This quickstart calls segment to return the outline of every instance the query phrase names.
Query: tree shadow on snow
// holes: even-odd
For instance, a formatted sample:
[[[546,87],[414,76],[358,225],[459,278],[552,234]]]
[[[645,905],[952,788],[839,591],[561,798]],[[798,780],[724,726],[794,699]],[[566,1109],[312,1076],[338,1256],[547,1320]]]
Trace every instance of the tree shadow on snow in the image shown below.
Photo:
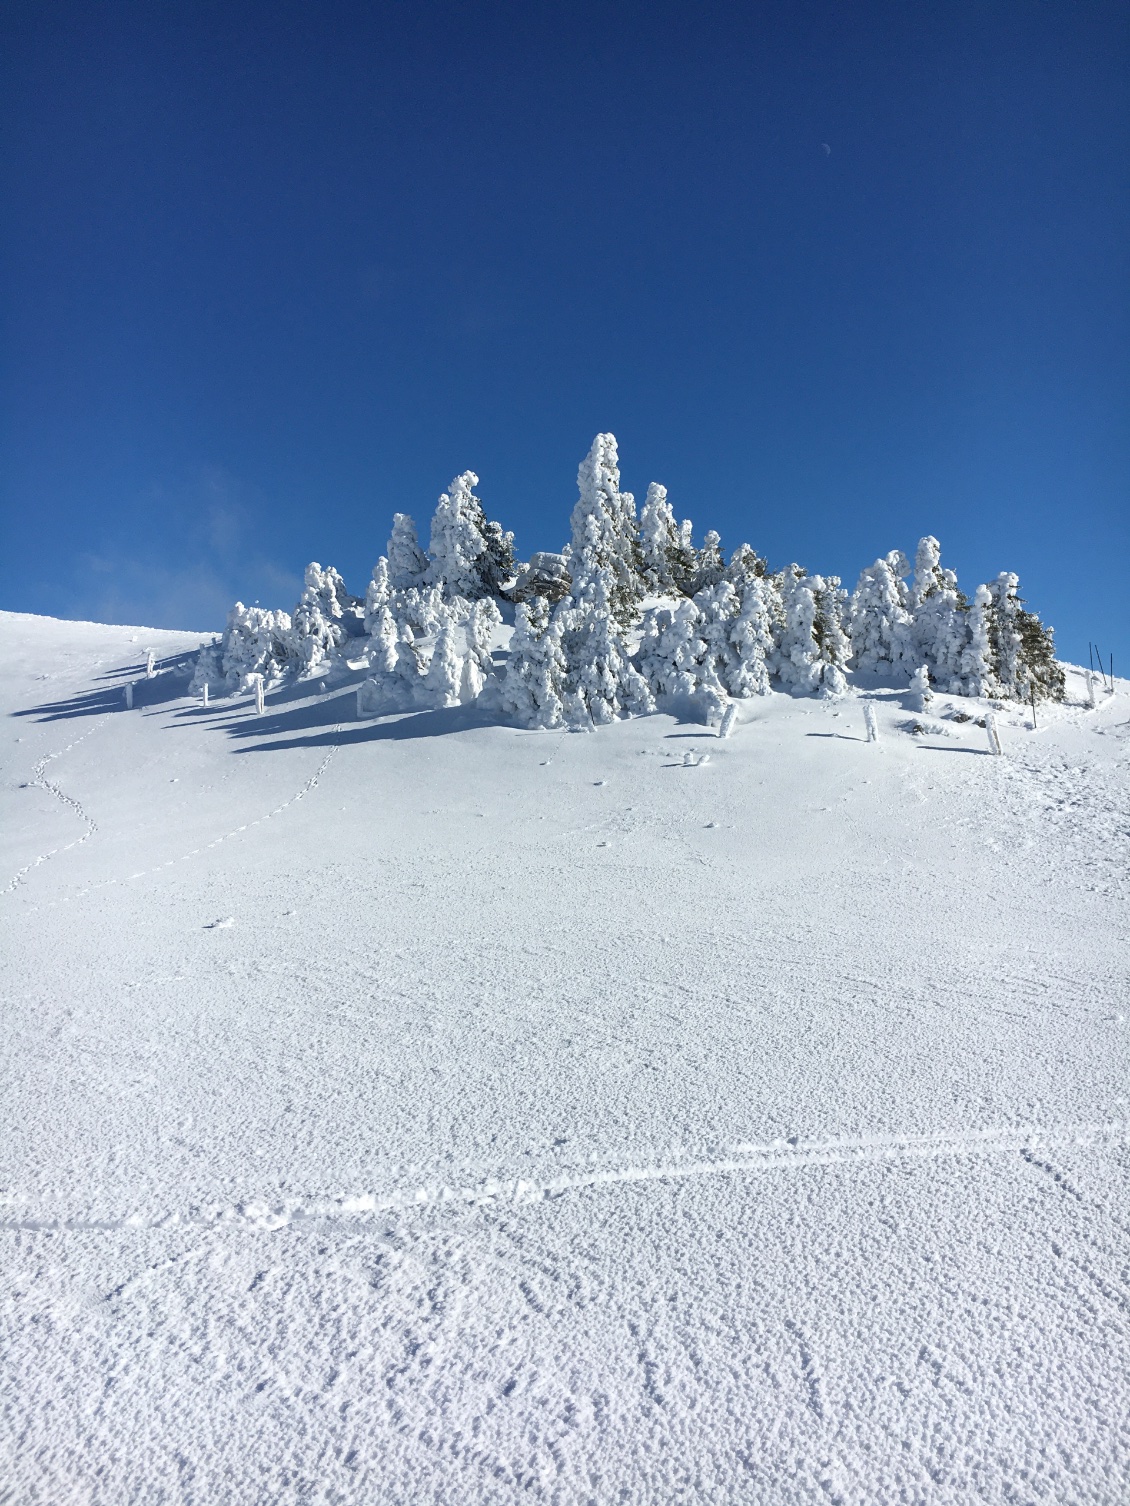
[[[145,665],[104,675],[98,678],[117,682],[75,696],[16,710],[12,715],[48,723],[84,717],[98,716],[120,711],[124,714],[157,710],[185,697],[192,666],[184,667],[183,657],[179,660],[166,661],[166,667],[157,671],[152,679],[145,678]],[[128,682],[134,687],[132,712],[125,705],[125,686]]]
[[[346,694],[295,713],[277,717],[254,717],[226,728],[230,736],[242,739],[260,738],[234,750],[239,754],[348,746],[385,741],[402,741],[443,736],[476,727],[507,726],[496,715],[465,706],[401,712],[362,722],[353,720],[352,693]],[[308,729],[307,736],[285,735]],[[274,737],[274,741],[263,741],[264,736]],[[335,712],[334,701],[339,703]]]

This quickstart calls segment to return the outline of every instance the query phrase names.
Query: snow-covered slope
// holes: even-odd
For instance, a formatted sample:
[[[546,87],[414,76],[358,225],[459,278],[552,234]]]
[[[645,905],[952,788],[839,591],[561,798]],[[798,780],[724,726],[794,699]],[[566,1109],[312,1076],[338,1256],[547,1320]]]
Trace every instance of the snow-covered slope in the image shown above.
[[[881,742],[865,742],[862,703],[773,696],[746,703],[730,740],[659,715],[576,735],[487,726],[466,708],[357,722],[352,691],[292,695],[256,718],[246,696],[201,708],[175,665],[198,636],[0,616],[3,985],[2,1292],[0,1499],[22,1502],[992,1501],[1117,1502],[1130,1496],[1130,947],[1130,688],[1085,711],[1080,674],[1034,733],[1018,712],[1001,714],[1004,758],[989,756],[984,728],[948,718],[943,696],[915,735],[905,692],[875,690]],[[161,671],[124,710],[121,689],[153,647]]]

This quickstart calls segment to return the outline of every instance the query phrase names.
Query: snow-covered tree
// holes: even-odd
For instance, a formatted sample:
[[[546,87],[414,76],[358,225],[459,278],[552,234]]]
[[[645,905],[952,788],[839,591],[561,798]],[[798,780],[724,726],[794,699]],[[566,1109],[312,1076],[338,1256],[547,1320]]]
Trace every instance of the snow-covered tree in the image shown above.
[[[449,618],[438,635],[424,679],[425,686],[432,702],[441,706],[452,706],[459,704],[463,673],[464,654],[460,653],[459,629],[453,618]]]
[[[1011,696],[1017,695],[1020,677],[1020,661],[1021,639],[1018,620],[1021,604],[1018,595],[1018,576],[1011,572],[1000,572],[997,578],[987,586],[990,598],[987,614],[988,631],[993,678],[996,693]]]
[[[705,535],[703,548],[698,554],[695,576],[695,594],[705,589],[712,587],[725,577],[726,569],[722,553],[720,536],[715,530],[710,530]]]
[[[642,580],[647,591],[658,594],[672,594],[678,589],[672,571],[672,559],[678,547],[678,534],[672,508],[667,499],[667,488],[654,482],[649,484],[643,508],[640,515],[639,540]]]
[[[598,434],[578,471],[579,496],[572,513],[569,564],[573,579],[573,598],[577,603],[589,598],[599,576],[608,597],[610,611],[623,630],[638,622],[644,587],[637,568],[638,531],[633,496],[620,491],[616,440],[612,434]]]
[[[693,524],[688,518],[679,525],[677,541],[670,560],[672,577],[678,590],[688,596],[693,595],[697,578],[699,559],[698,553],[693,544]]]
[[[922,713],[926,713],[933,698],[933,692],[931,688],[929,671],[926,665],[921,665],[914,671],[910,683],[910,689],[912,709]]]
[[[1018,592],[1018,578],[1013,572],[1002,572],[987,588],[989,600],[985,608],[985,614],[993,686],[996,693],[1022,700],[1063,700],[1065,688],[1064,672],[1055,659],[1053,630],[1041,623],[1037,615],[1026,611]]]
[[[557,607],[554,620],[566,666],[564,705],[566,719],[576,724],[605,724],[620,716],[644,714],[654,709],[654,702],[645,680],[632,662],[623,629],[612,608],[616,579],[611,565],[574,575],[573,596]],[[576,555],[572,556],[575,570],[579,564]]]
[[[838,577],[807,576],[799,566],[791,565],[773,579],[780,594],[784,618],[769,659],[769,668],[785,686],[803,692],[818,690],[830,695],[842,694],[846,688],[844,671],[851,646],[841,623],[846,593],[841,590]]]
[[[367,657],[371,671],[377,678],[388,677],[395,672],[401,633],[392,611],[387,602],[378,608],[369,621]]]
[[[728,685],[731,694],[738,697],[767,694],[769,690],[769,676],[767,664],[774,647],[773,627],[775,603],[773,589],[767,580],[755,575],[748,578],[741,590],[739,611],[730,628],[730,638],[734,651],[734,661]]]
[[[1019,615],[1018,628],[1021,639],[1018,690],[1021,699],[1034,700],[1038,702],[1047,700],[1062,701],[1065,696],[1066,685],[1064,668],[1055,658],[1053,628],[1042,623],[1038,615],[1022,609]]]
[[[448,492],[441,495],[431,524],[429,581],[441,587],[445,597],[461,596],[473,600],[498,593],[514,569],[513,536],[486,518],[480,499],[472,492],[478,481],[476,474],[468,470],[454,479]]]
[[[813,631],[821,663],[821,694],[832,696],[845,694],[847,687],[844,671],[851,655],[851,643],[842,623],[847,602],[847,594],[841,587],[839,578],[834,576],[813,576],[812,581],[816,605],[816,613]]]
[[[552,728],[563,725],[567,667],[561,647],[559,619],[551,614],[546,598],[535,595],[518,605],[502,690],[502,705],[505,712],[529,727]]]
[[[728,581],[721,580],[696,592],[693,601],[699,612],[699,634],[703,643],[699,674],[702,685],[717,692],[720,697],[728,694],[737,668],[737,653],[732,634],[742,605],[738,594]]]
[[[408,515],[399,512],[394,514],[391,534],[387,546],[387,569],[389,585],[394,591],[423,586],[428,572],[429,561],[419,543],[417,530],[414,520]]]
[[[365,632],[371,635],[382,610],[388,606],[392,595],[392,590],[388,558],[381,556],[374,567],[371,579],[366,589],[365,606]]]
[[[918,543],[913,584],[910,590],[908,604],[911,616],[910,643],[907,656],[911,662],[926,664],[933,682],[951,693],[960,693],[963,687],[962,660],[968,637],[967,601],[958,589],[956,574],[940,566],[940,545],[934,536],[926,536]]]
[[[848,619],[852,651],[856,668],[866,672],[888,675],[903,672],[910,645],[911,616],[906,606],[907,594],[904,578],[908,562],[900,551],[893,551],[861,572],[857,586],[851,598]]]
[[[230,611],[218,651],[219,669],[229,690],[248,689],[257,675],[267,682],[282,675],[292,661],[293,637],[291,617],[285,612],[246,606],[238,600]]]
[[[992,641],[993,600],[989,587],[983,584],[976,588],[967,619],[967,636],[961,659],[961,679],[964,694],[977,697],[996,695],[999,688],[995,669]]]
[[[743,588],[749,580],[765,578],[769,574],[766,560],[757,554],[750,545],[743,543],[734,550],[725,572],[726,578],[732,582],[740,592]]]
[[[292,617],[292,652],[299,663],[310,671],[320,667],[354,630],[361,631],[363,627],[361,604],[347,592],[342,576],[332,567],[322,568],[316,561],[306,567],[304,589]]]
[[[639,649],[639,666],[655,696],[668,698],[693,696],[701,684],[701,667],[707,646],[702,634],[702,612],[694,600],[684,599],[674,608],[663,607],[650,612],[645,621]]]

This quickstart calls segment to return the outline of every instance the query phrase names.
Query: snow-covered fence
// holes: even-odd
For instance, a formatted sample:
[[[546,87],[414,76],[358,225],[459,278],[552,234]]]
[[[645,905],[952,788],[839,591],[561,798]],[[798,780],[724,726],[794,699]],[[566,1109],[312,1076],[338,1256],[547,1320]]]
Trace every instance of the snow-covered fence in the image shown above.
[[[1092,672],[1089,668],[1085,673],[1086,677],[1087,695],[1089,709],[1093,710],[1096,709],[1097,703],[1094,682],[1094,677]]]
[[[257,715],[261,715],[264,713],[265,705],[264,687],[262,678],[257,677],[255,681],[255,706]]]
[[[871,702],[864,702],[864,716],[868,743],[878,743],[879,739],[878,723],[874,706]]]
[[[736,704],[730,704],[726,709],[722,718],[718,734],[719,738],[727,738],[731,736],[737,721],[737,715],[738,709]]]
[[[130,682],[124,686],[124,695],[125,705],[127,709],[132,709],[133,703],[133,684]]]
[[[207,682],[204,682],[202,689],[202,703],[204,708],[209,708],[209,686]]]
[[[156,657],[154,651],[151,649],[147,651],[146,660],[146,679],[152,679],[155,674],[155,667]]]
[[[990,752],[998,757],[1004,755],[995,716],[992,712],[986,714],[985,722]]]

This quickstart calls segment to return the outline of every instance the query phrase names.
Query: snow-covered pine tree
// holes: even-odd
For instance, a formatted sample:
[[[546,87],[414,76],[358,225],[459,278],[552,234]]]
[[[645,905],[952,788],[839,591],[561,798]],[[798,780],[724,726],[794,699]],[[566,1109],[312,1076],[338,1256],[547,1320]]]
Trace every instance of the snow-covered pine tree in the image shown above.
[[[1037,615],[1026,610],[1018,592],[1018,578],[1013,572],[1002,572],[988,587],[989,602],[985,612],[991,664],[997,693],[1021,700],[1063,700],[1065,692],[1065,673],[1055,658],[1053,630],[1042,623]]]
[[[429,550],[430,558],[428,582],[440,588],[446,597],[462,596],[473,601],[483,593],[480,559],[486,549],[486,543],[479,525],[482,509],[472,490],[479,482],[476,474],[468,470],[454,478],[447,492],[441,494],[432,519]]]
[[[291,619],[286,612],[246,606],[238,600],[230,611],[218,651],[220,671],[229,691],[249,689],[256,675],[268,681],[279,677],[292,664],[293,636]]]
[[[584,601],[590,585],[602,574],[609,601],[609,608],[621,629],[628,630],[638,621],[644,586],[637,569],[638,530],[632,494],[621,492],[616,441],[612,434],[598,434],[578,471],[578,499],[571,516],[570,570],[573,576],[573,600]]]
[[[688,596],[693,596],[697,576],[699,560],[698,553],[693,544],[693,524],[688,518],[679,525],[677,542],[670,559],[672,577],[678,591]]]
[[[913,710],[923,713],[927,711],[933,698],[933,692],[931,688],[929,671],[926,665],[921,665],[914,672],[911,678],[910,685],[911,705]]]
[[[847,601],[847,593],[841,587],[839,578],[834,576],[813,576],[812,583],[816,605],[816,612],[813,631],[821,663],[821,694],[831,696],[843,695],[848,688],[844,673],[851,654],[851,643],[843,625],[843,617]]]
[[[655,697],[692,697],[699,688],[701,664],[707,648],[702,632],[702,614],[697,603],[690,598],[682,600],[675,608],[659,608],[649,613],[645,621],[639,649],[639,667]]]
[[[410,588],[393,594],[390,604],[399,625],[408,629],[414,638],[427,638],[439,633],[454,610],[459,618],[470,608],[460,606],[466,599],[457,596],[446,602],[440,584]]]
[[[999,688],[994,667],[994,656],[991,638],[993,613],[992,595],[988,586],[983,584],[977,587],[968,614],[966,643],[962,653],[961,664],[962,693],[977,697],[997,695]]]
[[[768,659],[769,668],[785,686],[801,692],[819,690],[828,695],[842,694],[847,688],[844,672],[850,651],[850,643],[843,628],[842,617],[846,596],[837,577],[809,576],[798,566],[792,564],[772,579],[780,594],[783,620],[775,636],[774,648]]]
[[[914,580],[909,595],[908,605],[911,619],[909,660],[927,665],[932,681],[951,693],[961,693],[963,682],[961,667],[963,654],[968,641],[967,600],[958,588],[955,572],[940,567],[940,544],[932,535],[919,540],[916,556]]]
[[[1017,623],[1021,639],[1020,656],[1020,687],[1022,698],[1039,702],[1048,700],[1063,701],[1066,692],[1065,671],[1055,657],[1053,628],[1042,623],[1037,614],[1022,609]]]
[[[453,618],[449,618],[438,635],[424,679],[425,686],[431,703],[443,706],[453,706],[459,704],[463,673],[463,655],[459,652],[461,635]]]
[[[905,672],[905,663],[910,644],[911,617],[906,607],[906,587],[899,570],[901,566],[905,575],[906,560],[901,551],[894,551],[863,570],[851,599],[848,616],[850,641],[856,668],[866,672],[887,675]]]
[[[731,694],[738,697],[767,694],[770,690],[767,663],[774,646],[773,628],[774,606],[768,581],[751,574],[741,588],[739,613],[730,626],[730,640],[734,650],[734,661],[730,673],[728,688]]]
[[[573,595],[556,608],[554,620],[566,666],[564,712],[567,720],[577,725],[607,723],[620,716],[644,714],[654,709],[654,702],[645,680],[632,662],[623,629],[613,610],[613,598],[618,585],[611,564],[596,569],[587,564],[585,552],[570,557],[574,572]]]
[[[461,596],[473,601],[499,592],[514,570],[513,535],[487,519],[480,500],[472,490],[479,482],[475,473],[467,471],[454,479],[448,492],[441,495],[432,521],[428,581],[441,587],[446,598]]]
[[[466,646],[463,662],[460,699],[465,703],[476,699],[495,676],[493,660],[493,644],[495,632],[502,622],[502,616],[493,598],[483,597],[471,605],[462,621],[462,629]]]
[[[1020,659],[1021,639],[1018,620],[1021,604],[1017,594],[1018,575],[1003,570],[994,581],[988,584],[989,604],[986,613],[992,676],[996,693],[1016,698],[1020,691]]]
[[[386,678],[395,674],[400,633],[397,622],[388,603],[380,606],[369,621],[367,656],[371,673],[378,678]]]
[[[715,530],[709,530],[705,535],[703,548],[699,551],[695,576],[695,594],[703,590],[709,589],[723,579],[726,573],[726,568],[722,552],[720,535]]]
[[[480,571],[485,594],[494,597],[499,596],[515,574],[516,564],[513,544],[514,534],[510,531],[504,531],[499,523],[486,517],[484,512],[481,526],[486,546],[484,556],[480,556]]]
[[[374,567],[371,579],[366,589],[365,606],[365,632],[371,635],[382,610],[388,606],[392,595],[389,562],[385,556],[381,556]]]
[[[567,668],[560,642],[560,620],[551,614],[546,598],[536,595],[518,604],[502,690],[503,710],[525,725],[547,729],[563,726]]]
[[[740,598],[729,581],[720,580],[696,593],[693,601],[699,612],[698,632],[703,644],[698,670],[700,686],[713,694],[718,706],[730,691],[731,682],[738,667],[737,655],[732,635],[740,610]]]
[[[642,580],[647,591],[656,594],[672,594],[678,589],[672,573],[672,558],[678,546],[678,536],[673,511],[667,499],[667,488],[654,482],[649,484],[643,508],[640,515],[639,538]]]
[[[726,578],[731,581],[740,592],[749,580],[765,578],[769,574],[766,560],[757,554],[750,545],[742,543],[734,551],[725,572]]]
[[[363,631],[362,604],[348,593],[341,575],[332,567],[323,568],[315,561],[306,567],[304,589],[292,617],[292,650],[295,657],[306,670],[312,671],[323,665],[353,631]]]
[[[399,512],[394,514],[391,534],[387,544],[387,572],[389,585],[394,591],[423,586],[429,569],[429,561],[419,543],[416,525],[411,516]]]

